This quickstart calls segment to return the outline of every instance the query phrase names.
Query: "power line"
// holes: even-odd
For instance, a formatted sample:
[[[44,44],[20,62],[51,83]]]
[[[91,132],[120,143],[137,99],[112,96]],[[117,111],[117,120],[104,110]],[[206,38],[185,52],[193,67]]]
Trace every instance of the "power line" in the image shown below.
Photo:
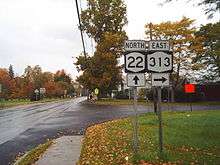
[[[83,48],[83,52],[86,59],[86,55],[85,46],[84,39],[82,29],[80,16],[79,11],[78,2],[79,1],[75,0],[76,4],[77,14],[78,15],[79,27],[81,35],[82,42]]]

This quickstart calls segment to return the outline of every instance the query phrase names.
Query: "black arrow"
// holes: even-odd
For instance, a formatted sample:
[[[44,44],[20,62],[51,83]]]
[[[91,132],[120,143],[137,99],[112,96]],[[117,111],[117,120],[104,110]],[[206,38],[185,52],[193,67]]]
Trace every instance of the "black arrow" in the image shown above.
[[[154,79],[154,81],[162,81],[163,84],[167,79],[165,77],[161,77],[163,78]]]
[[[135,85],[137,85],[139,80],[140,79],[136,76],[132,79],[135,81]]]

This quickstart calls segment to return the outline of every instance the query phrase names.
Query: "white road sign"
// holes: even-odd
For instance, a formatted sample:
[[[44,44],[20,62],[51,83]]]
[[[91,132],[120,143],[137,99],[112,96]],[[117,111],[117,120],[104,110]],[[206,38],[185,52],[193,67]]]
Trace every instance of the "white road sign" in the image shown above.
[[[149,41],[149,50],[152,51],[170,51],[170,46],[169,41],[165,40],[158,41],[160,40],[156,41],[153,40]]]
[[[151,54],[148,54],[147,57],[147,72],[163,73],[166,72],[172,72],[173,68],[173,56],[174,55],[170,54],[164,52],[158,51],[159,52],[155,52]]]
[[[128,73],[145,73],[146,71],[146,56],[143,52],[133,51],[135,52],[131,52],[124,55],[125,61],[125,72]]]
[[[152,86],[169,86],[169,73],[152,73],[152,74],[151,78],[152,76],[152,80],[151,83],[152,81]]]
[[[144,87],[146,85],[145,74],[143,73],[139,73],[135,74],[127,74],[127,86],[130,87]]]
[[[125,51],[145,51],[146,49],[146,41],[142,40],[127,40],[126,42],[125,40],[125,44],[124,47]]]

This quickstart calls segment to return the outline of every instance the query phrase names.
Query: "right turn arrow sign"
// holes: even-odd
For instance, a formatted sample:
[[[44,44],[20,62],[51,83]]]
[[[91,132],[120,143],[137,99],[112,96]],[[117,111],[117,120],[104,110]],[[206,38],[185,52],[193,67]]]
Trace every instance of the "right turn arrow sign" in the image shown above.
[[[169,73],[152,73],[152,86],[169,86]]]
[[[161,81],[163,84],[167,79],[164,77],[160,78],[157,78],[153,80],[155,81]]]

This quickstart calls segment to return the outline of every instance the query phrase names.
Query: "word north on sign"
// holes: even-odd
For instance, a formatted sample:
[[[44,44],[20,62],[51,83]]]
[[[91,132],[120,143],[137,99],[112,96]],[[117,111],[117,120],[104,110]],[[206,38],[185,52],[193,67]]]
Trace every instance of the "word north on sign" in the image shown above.
[[[126,42],[125,40],[125,44],[124,47],[125,51],[145,51],[146,49],[146,41],[142,40],[127,40]]]
[[[146,56],[144,52],[134,51],[132,52],[127,53],[124,55],[125,61],[125,73],[145,73],[146,71]]]
[[[134,74],[127,74],[127,86],[130,87],[144,87],[146,85],[145,74],[143,73],[138,73]]]

